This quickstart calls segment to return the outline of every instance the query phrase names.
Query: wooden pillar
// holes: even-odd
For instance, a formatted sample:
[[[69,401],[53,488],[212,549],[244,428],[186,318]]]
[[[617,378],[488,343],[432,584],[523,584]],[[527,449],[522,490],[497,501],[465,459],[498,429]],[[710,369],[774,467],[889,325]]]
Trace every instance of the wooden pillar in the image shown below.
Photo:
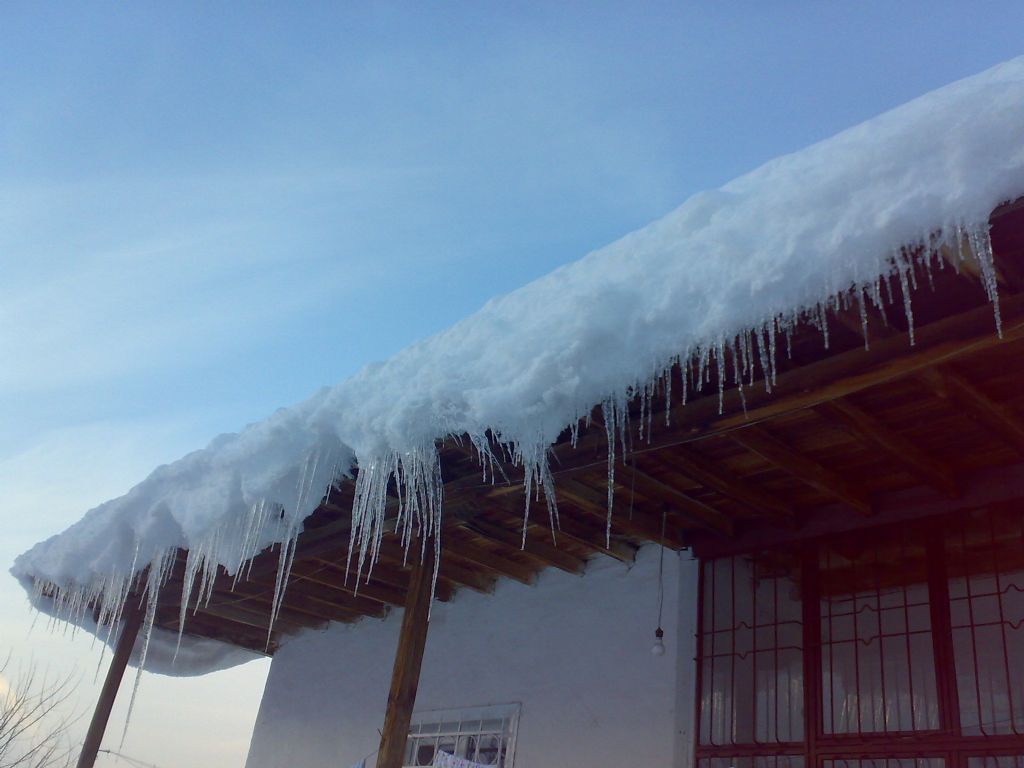
[[[408,588],[386,713],[376,765],[379,768],[401,768],[420,675],[421,664],[427,636],[431,591],[433,559],[428,546],[426,562],[414,562]],[[417,549],[414,541],[412,549]]]
[[[116,646],[83,746],[77,766],[81,768],[93,768],[97,755],[122,678],[143,621],[144,613],[141,607],[135,604],[136,597],[132,595],[130,605],[125,606],[122,628]]]

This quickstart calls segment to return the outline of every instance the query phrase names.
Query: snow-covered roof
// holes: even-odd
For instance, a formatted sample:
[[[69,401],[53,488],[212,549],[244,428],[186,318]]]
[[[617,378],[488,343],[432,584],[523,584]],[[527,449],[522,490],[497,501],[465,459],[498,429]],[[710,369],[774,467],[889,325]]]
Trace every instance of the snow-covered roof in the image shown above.
[[[464,434],[486,454],[489,437],[505,446],[526,471],[527,483],[545,489],[552,480],[545,456],[559,435],[601,405],[612,423],[630,396],[648,391],[679,358],[721,359],[720,349],[753,329],[764,339],[840,300],[877,297],[881,276],[906,273],[911,258],[928,258],[940,242],[955,247],[970,238],[992,290],[995,278],[986,255],[989,213],[999,204],[1024,194],[1024,63],[1024,56],[952,84],[797,153],[780,157],[714,191],[697,194],[664,218],[487,305],[454,326],[307,399],[157,470],[125,495],[90,510],[81,521],[18,557],[12,569],[41,609],[95,630],[90,604],[101,606],[101,621],[118,615],[133,576],[144,572],[152,596],[176,549],[189,550],[189,580],[219,565],[233,572],[270,543],[290,546],[332,482],[358,465],[354,525],[364,544],[372,545],[384,516],[387,484],[395,477],[405,489],[405,520],[431,524],[442,511],[436,440]],[[178,638],[160,631],[152,637],[150,669],[189,675],[240,661],[245,653],[210,641],[185,641],[176,664],[169,664]]]

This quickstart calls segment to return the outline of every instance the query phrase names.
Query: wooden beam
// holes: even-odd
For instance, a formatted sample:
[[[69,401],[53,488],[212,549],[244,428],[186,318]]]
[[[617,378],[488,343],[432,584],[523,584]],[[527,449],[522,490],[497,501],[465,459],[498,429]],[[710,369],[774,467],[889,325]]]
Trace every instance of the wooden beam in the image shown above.
[[[606,541],[605,531],[593,529],[567,515],[560,518],[559,527],[555,534],[555,541],[560,536],[564,536],[569,539],[584,546],[628,564],[633,563],[636,555],[637,547],[613,536],[610,541]]]
[[[527,585],[532,585],[536,579],[536,570],[527,565],[512,560],[475,544],[465,538],[465,535],[460,536],[451,531],[445,540],[442,561],[448,554],[467,560],[500,576],[505,576]]]
[[[591,527],[569,515],[562,515],[560,519],[560,527],[552,533],[546,516],[543,522],[530,522],[528,529],[528,540],[530,531],[536,531],[539,539],[546,540],[551,539],[557,548],[558,538],[562,536],[576,544],[592,552],[604,554],[626,563],[634,563],[637,547],[613,535],[610,542],[606,541],[604,526],[599,530]],[[499,497],[490,499],[492,506],[488,508],[490,512],[504,516],[503,522],[507,524],[511,530],[520,530],[524,520],[519,512],[510,501]]]
[[[401,596],[398,606],[406,604],[406,594],[409,590],[409,568],[399,563],[395,564],[385,560],[376,562],[370,574],[370,584],[381,587],[397,589]],[[347,553],[336,546],[335,550],[325,552],[323,557],[312,558],[309,563],[315,566],[328,565],[335,579],[354,587],[355,581],[355,567],[354,562],[346,578],[344,561]],[[458,585],[446,578],[442,572],[437,577],[437,583],[434,589],[434,599],[442,603],[451,600]],[[359,582],[359,594],[367,583],[367,575],[365,571]],[[321,574],[325,574],[329,571],[325,570]]]
[[[198,602],[199,595],[195,589],[189,597],[189,604],[186,610],[186,627],[193,616],[202,615],[223,619],[254,628],[269,630],[273,601],[273,590],[248,582],[240,581],[233,591],[229,580],[219,580],[211,593],[209,601]],[[308,608],[292,605],[288,594],[279,608],[275,626],[279,626],[286,631],[293,632],[305,627],[321,626],[329,620],[352,621],[359,618],[359,614],[336,607],[324,606],[322,610],[313,611]],[[180,611],[182,596],[182,584],[172,579],[164,586],[168,592],[163,595],[162,608],[172,607]]]
[[[582,573],[585,567],[586,561],[536,537],[527,536],[524,543],[521,531],[515,531],[474,517],[459,523],[465,528],[492,541],[521,550],[546,565],[558,568],[569,573],[578,574]]]
[[[419,681],[423,655],[427,637],[431,588],[431,572],[433,557],[427,557],[425,563],[415,560],[412,567],[407,599],[400,630],[386,712],[376,764],[378,768],[401,768]]]
[[[919,377],[936,395],[945,399],[952,399],[966,409],[970,415],[992,432],[1009,444],[1020,454],[1024,456],[1024,420],[1008,408],[992,399],[966,378],[949,367],[943,366],[935,369],[923,371]]]
[[[872,506],[870,500],[839,475],[793,449],[757,425],[731,432],[729,436],[736,442],[745,448],[757,454],[767,461],[809,485],[848,504],[864,515],[872,515]]]
[[[950,498],[959,497],[959,491],[953,469],[940,460],[928,455],[913,442],[886,425],[871,414],[855,405],[846,398],[840,398],[820,405],[815,410],[822,416],[889,455],[905,466],[920,479]]]
[[[187,636],[197,636],[215,639],[250,650],[261,655],[271,655],[277,650],[281,633],[277,631],[270,632],[270,644],[267,643],[267,632],[253,627],[217,617],[199,614],[188,616],[183,634]],[[158,608],[155,625],[174,633],[178,632],[179,615],[176,608]]]
[[[735,525],[732,519],[710,506],[637,469],[630,467],[623,471],[632,475],[631,479],[635,484],[637,490],[647,496],[655,498],[667,505],[672,513],[677,514],[698,527],[728,537],[735,536]]]
[[[731,537],[732,521],[720,512],[678,490],[628,466],[623,471],[636,479],[623,478],[623,484],[632,483],[640,493],[658,503],[658,508],[667,503],[671,511],[696,527],[707,528]],[[658,543],[662,537],[662,520],[659,515],[648,515],[634,507],[632,519],[628,513],[628,502],[621,498],[616,510],[612,509],[611,526],[620,528],[626,535]],[[607,496],[570,477],[562,477],[555,484],[555,493],[561,495],[582,509],[606,519],[608,512]],[[687,543],[673,519],[666,527],[665,544],[677,550],[684,548]]]
[[[353,573],[346,578],[343,568],[325,560],[316,560],[312,562],[294,563],[292,569],[293,584],[300,585],[299,589],[304,591],[313,585],[351,595],[357,595],[383,604],[401,607],[405,604],[406,588],[394,586],[373,578],[377,573],[376,566],[369,582],[365,578],[357,580]]]
[[[337,590],[329,601],[339,614],[327,616],[333,620],[344,621],[346,615],[349,620],[363,616],[383,617],[386,612],[385,604],[362,594],[357,596],[349,590]],[[294,572],[294,563],[283,603],[284,607],[304,611],[317,610],[316,606],[306,603],[302,588],[294,589],[304,578]],[[272,602],[274,591],[274,582],[261,579],[258,583],[240,581],[231,588],[233,594],[257,595],[261,589],[266,599]]]
[[[481,593],[486,594],[493,592],[497,579],[489,573],[466,567],[450,558],[445,558],[442,553],[441,563],[439,575],[450,581],[467,587]],[[418,559],[420,555],[419,545],[414,541],[410,548],[407,556],[399,541],[395,539],[386,537],[381,541],[381,558],[391,564],[404,565]]]
[[[125,605],[121,630],[109,668],[86,735],[77,765],[80,768],[93,768],[99,749],[120,684],[144,618],[144,610],[135,602],[138,598],[132,594]]]
[[[643,540],[658,542],[662,540],[661,515],[651,515],[634,507],[631,514],[627,502],[620,501],[619,505],[612,511],[611,522],[612,532]],[[555,490],[581,510],[598,519],[602,524],[607,525],[608,514],[607,496],[571,478],[564,478]],[[676,550],[683,549],[686,545],[683,533],[678,527],[675,520],[671,518],[665,526],[664,539],[665,545]]]
[[[760,516],[787,518],[794,517],[795,512],[791,505],[749,484],[715,462],[688,448],[679,445],[679,447],[661,452],[659,456],[666,466],[678,469],[704,486],[738,502]]]
[[[1005,202],[996,208],[992,213],[990,217],[990,222],[994,224],[996,219],[1024,208],[1024,196]]]
[[[200,605],[196,614],[221,618],[266,631],[271,629],[270,605],[255,604],[243,597],[230,601],[217,602],[215,598],[205,605]],[[292,611],[281,606],[273,626],[289,633],[305,628],[325,626],[328,622],[327,618],[299,615]],[[192,614],[191,608],[188,615]]]

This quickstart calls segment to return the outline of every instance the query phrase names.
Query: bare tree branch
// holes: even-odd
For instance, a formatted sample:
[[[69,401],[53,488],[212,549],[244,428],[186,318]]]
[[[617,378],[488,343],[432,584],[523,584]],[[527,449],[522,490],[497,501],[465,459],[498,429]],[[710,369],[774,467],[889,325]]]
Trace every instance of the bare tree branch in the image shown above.
[[[31,662],[21,670],[12,681],[5,678],[11,659],[9,654],[0,666],[0,680],[7,682],[0,692],[0,768],[68,768],[73,765],[76,750],[68,732],[80,716],[65,712],[78,684],[73,674],[62,677],[41,676],[35,663]]]

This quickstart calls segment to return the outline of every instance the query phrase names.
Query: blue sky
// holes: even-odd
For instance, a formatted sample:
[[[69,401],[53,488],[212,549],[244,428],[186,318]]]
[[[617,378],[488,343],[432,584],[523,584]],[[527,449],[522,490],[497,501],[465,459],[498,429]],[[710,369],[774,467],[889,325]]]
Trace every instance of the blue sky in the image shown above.
[[[525,3],[207,4],[5,3],[0,14],[0,485],[4,498],[4,561],[75,520],[87,507],[123,492],[155,466],[233,430],[446,326],[487,301],[660,216],[700,189],[715,187],[779,154],[794,151],[936,87],[1023,53],[1021,3]],[[202,679],[171,682],[147,675],[125,751],[160,765],[241,765],[267,664]],[[18,586],[10,579],[0,589],[0,644],[84,671],[81,706],[92,706],[96,655],[87,640],[34,630]]]

